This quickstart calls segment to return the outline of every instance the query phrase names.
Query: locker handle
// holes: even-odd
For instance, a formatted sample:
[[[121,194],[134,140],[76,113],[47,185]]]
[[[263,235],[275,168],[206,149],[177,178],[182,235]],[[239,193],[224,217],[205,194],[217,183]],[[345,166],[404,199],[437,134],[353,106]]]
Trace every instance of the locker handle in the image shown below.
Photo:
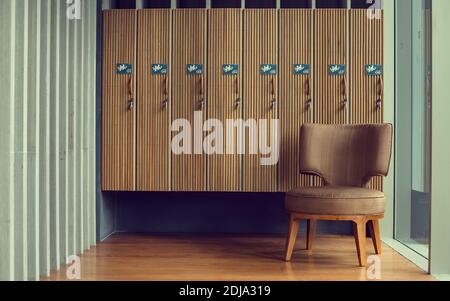
[[[344,110],[347,106],[347,82],[345,78],[343,79],[342,80],[341,85],[342,93],[341,91],[342,101],[342,106]]]
[[[130,98],[132,99],[134,98],[133,91],[133,78],[131,75],[128,83],[128,90]]]
[[[310,80],[309,75],[306,79],[305,86],[305,90],[307,98],[306,104],[308,111],[311,107],[312,100],[311,97],[311,91]]]
[[[236,107],[239,107],[241,102],[240,97],[239,80],[237,77],[234,82],[235,88],[234,90],[237,98],[236,99]]]
[[[168,86],[169,82],[167,78],[167,76],[165,76],[163,82],[163,90],[164,88],[163,93],[164,97],[163,98],[163,106],[166,107],[167,107],[168,99],[168,90],[169,90]]]
[[[203,84],[203,79],[204,78],[200,77],[199,82],[200,101],[200,109],[203,110],[204,106],[204,101]]]
[[[377,94],[376,107],[377,111],[380,111],[382,107],[382,103],[383,87],[383,81],[381,77],[377,80]]]
[[[277,100],[276,99],[275,82],[273,76],[271,79],[271,97],[272,95],[271,107],[274,108],[276,104]]]
[[[128,91],[130,99],[129,98],[128,108],[131,112],[133,110],[134,106],[134,98],[133,87],[134,89],[133,80],[133,76],[130,76],[130,78],[128,84]]]

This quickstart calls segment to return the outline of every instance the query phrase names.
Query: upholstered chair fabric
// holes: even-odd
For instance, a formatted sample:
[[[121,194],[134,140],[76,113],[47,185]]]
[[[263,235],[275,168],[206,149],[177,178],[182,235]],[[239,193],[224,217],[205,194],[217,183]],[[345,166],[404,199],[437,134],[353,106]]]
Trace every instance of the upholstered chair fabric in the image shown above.
[[[342,186],[367,187],[370,181],[373,176],[386,176],[388,172],[390,163],[392,146],[392,134],[393,130],[392,125],[388,124],[358,125],[316,125],[308,124],[301,127],[300,142],[300,172],[306,174],[311,174],[321,176],[327,186]]]

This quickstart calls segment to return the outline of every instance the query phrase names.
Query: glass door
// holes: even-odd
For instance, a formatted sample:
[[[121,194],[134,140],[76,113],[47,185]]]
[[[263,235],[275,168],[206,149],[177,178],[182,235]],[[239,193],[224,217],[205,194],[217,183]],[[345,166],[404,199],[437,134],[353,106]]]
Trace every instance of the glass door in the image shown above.
[[[430,136],[431,118],[431,0],[396,0],[396,112],[395,179],[396,183],[395,200],[395,238],[425,258],[429,258],[430,192],[430,152],[431,140]]]

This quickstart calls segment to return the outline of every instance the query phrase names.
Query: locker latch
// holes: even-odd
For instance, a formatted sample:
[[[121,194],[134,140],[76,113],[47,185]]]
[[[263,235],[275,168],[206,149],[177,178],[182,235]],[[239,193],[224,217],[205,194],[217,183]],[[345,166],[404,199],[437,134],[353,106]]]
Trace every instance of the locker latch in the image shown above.
[[[376,106],[376,110],[379,111],[382,109],[382,104],[383,86],[383,81],[381,77],[377,80],[377,95]]]

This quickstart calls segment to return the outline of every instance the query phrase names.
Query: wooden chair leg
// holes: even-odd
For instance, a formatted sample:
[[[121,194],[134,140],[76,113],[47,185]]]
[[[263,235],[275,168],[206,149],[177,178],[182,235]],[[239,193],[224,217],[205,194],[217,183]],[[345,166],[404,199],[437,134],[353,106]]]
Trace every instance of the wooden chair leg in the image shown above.
[[[380,235],[379,224],[379,220],[373,220],[369,221],[369,228],[371,236],[376,254],[381,255],[382,251]]]
[[[358,221],[354,221],[353,228],[354,226],[354,235],[357,249],[359,264],[362,267],[366,267],[366,221],[364,220],[356,220]]]
[[[312,246],[316,231],[317,220],[309,219],[307,222],[307,242],[306,249],[308,250],[312,250]]]
[[[299,228],[300,220],[294,218],[291,215],[289,225],[289,230],[286,244],[286,248],[285,261],[289,261],[291,260],[293,251],[297,237]]]

